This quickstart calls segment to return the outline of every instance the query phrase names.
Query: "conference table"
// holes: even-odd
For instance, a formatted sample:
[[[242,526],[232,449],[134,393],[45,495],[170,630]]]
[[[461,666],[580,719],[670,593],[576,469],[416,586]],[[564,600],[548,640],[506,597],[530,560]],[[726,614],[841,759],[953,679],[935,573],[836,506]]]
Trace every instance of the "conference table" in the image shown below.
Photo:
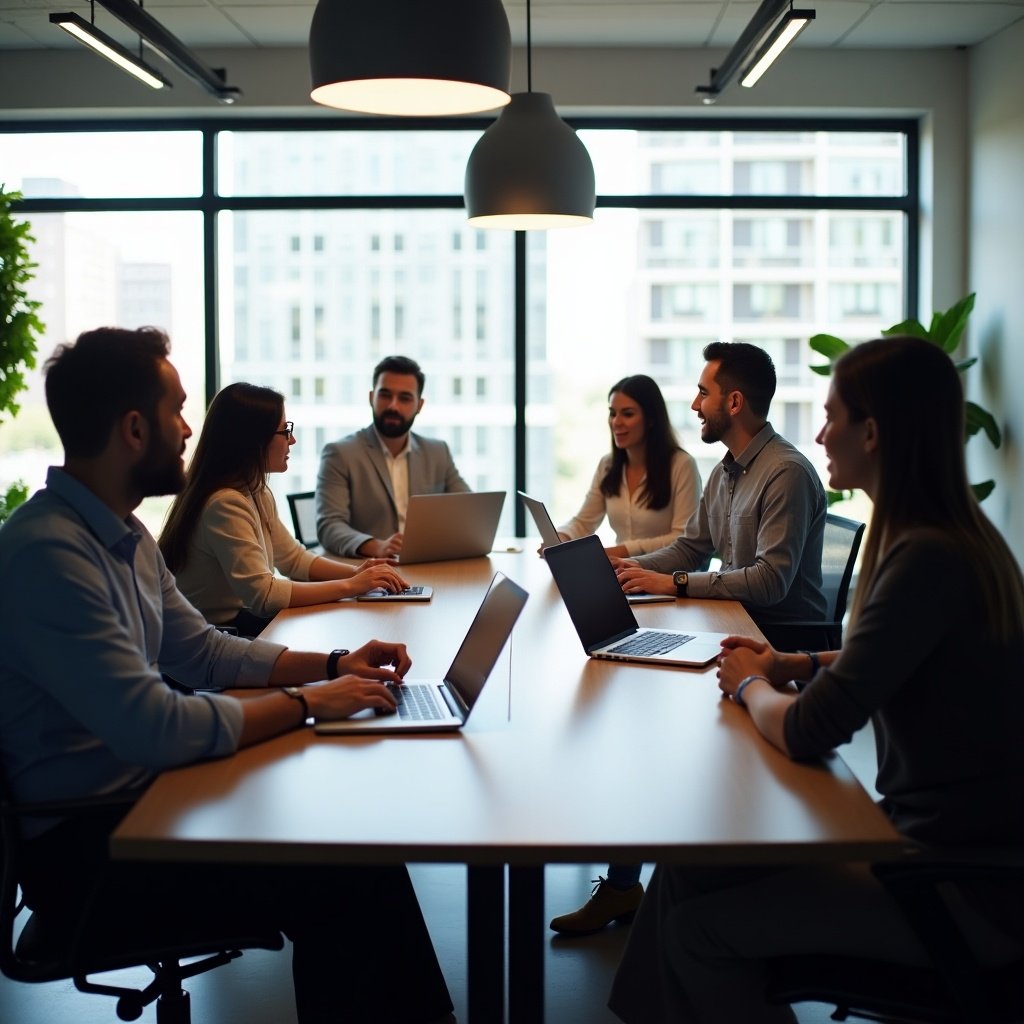
[[[369,638],[406,642],[414,664],[408,678],[443,678],[495,572],[501,571],[530,592],[526,606],[464,730],[451,734],[376,736],[319,736],[310,728],[291,732],[228,757],[167,772],[158,778],[112,836],[115,858],[286,864],[436,862],[467,864],[468,1016],[475,1023],[543,1021],[543,865],[558,862],[668,862],[678,864],[776,864],[899,857],[906,845],[836,754],[808,764],[792,762],[757,734],[747,714],[717,690],[714,665],[690,670],[592,660],[585,655],[535,541],[519,541],[520,549],[495,551],[489,557],[402,567],[407,580],[435,588],[430,603],[347,601],[280,613],[263,635],[295,649],[355,648]],[[641,625],[760,635],[740,604],[728,601],[684,600],[633,607]]]

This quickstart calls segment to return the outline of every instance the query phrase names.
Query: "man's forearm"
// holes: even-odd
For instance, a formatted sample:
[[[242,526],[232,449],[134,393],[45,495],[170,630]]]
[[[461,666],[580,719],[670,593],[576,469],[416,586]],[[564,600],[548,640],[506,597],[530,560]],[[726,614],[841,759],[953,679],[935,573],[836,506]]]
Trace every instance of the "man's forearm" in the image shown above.
[[[280,686],[295,685],[327,679],[327,662],[328,654],[324,652],[305,652],[286,650],[280,654],[272,669],[268,681],[268,686]]]

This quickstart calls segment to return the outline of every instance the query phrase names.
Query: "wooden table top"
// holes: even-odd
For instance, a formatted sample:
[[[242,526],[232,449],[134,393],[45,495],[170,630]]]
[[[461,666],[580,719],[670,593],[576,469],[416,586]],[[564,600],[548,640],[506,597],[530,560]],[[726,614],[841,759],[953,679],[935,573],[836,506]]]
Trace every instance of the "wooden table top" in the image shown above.
[[[348,602],[282,612],[264,634],[295,649],[355,648],[370,637],[407,642],[414,663],[409,679],[443,677],[495,571],[500,570],[530,591],[530,599],[467,725],[460,733],[392,736],[320,736],[301,729],[225,758],[163,773],[120,826],[112,840],[113,855],[127,858],[280,863],[398,861],[534,864],[562,861],[782,862],[890,857],[906,845],[838,756],[795,764],[758,735],[745,711],[719,695],[714,669],[692,670],[612,663],[587,659],[543,560],[530,549],[457,562],[416,565],[402,569],[411,582],[434,586],[432,602],[380,604]],[[759,634],[740,605],[733,602],[688,600],[633,607],[641,625]]]

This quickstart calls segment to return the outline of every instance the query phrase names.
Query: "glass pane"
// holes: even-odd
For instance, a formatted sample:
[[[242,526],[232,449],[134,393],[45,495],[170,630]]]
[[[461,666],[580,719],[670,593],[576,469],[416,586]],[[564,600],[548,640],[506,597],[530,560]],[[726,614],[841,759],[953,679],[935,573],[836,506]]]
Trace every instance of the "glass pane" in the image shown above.
[[[31,216],[36,277],[28,285],[29,296],[43,303],[39,313],[47,329],[37,352],[37,368],[31,372],[29,389],[18,397],[22,411],[0,429],[0,484],[21,478],[33,492],[44,484],[47,466],[62,463],[62,452],[45,405],[42,366],[58,344],[75,339],[83,331],[106,325],[129,327],[152,325],[166,329],[172,340],[171,358],[180,375],[187,393],[186,416],[197,436],[204,411],[203,304],[201,216],[197,213],[92,213],[88,214],[39,214]],[[158,533],[169,498],[146,499],[138,513],[152,532]]]
[[[548,501],[557,526],[580,507],[600,456],[611,449],[606,423],[608,388],[624,374],[647,373],[659,382],[682,443],[697,459],[704,479],[725,452],[721,445],[704,445],[690,405],[704,360],[702,350],[710,341],[745,341],[764,347],[775,361],[779,386],[770,418],[824,472],[824,461],[815,440],[828,381],[809,370],[819,359],[808,346],[809,336],[826,331],[854,341],[872,336],[899,319],[904,305],[902,217],[890,214],[819,211],[695,211],[599,209],[592,228],[529,236],[530,275],[544,273],[542,287],[531,292],[528,467],[530,491]],[[542,307],[533,297],[538,293],[547,297]],[[615,539],[605,530],[605,543]]]
[[[902,196],[905,192],[905,136],[901,133],[791,131],[787,132],[615,131],[585,129],[578,132],[593,157],[598,195],[785,195]]]
[[[135,198],[200,196],[202,186],[201,161],[203,136],[197,131],[166,132],[147,131],[141,132],[24,133],[0,135],[0,180],[10,189],[21,191],[28,198]]]
[[[416,358],[425,371],[424,406],[414,429],[448,442],[460,472],[474,490],[514,490],[513,235],[503,232],[481,232],[467,226],[463,211],[381,210],[238,212],[221,216],[222,287],[221,362],[223,383],[242,380],[282,390],[289,418],[296,422],[296,439],[286,480],[270,481],[285,522],[289,522],[285,494],[314,489],[322,446],[369,424],[373,366],[385,355],[400,353]],[[507,499],[499,534],[513,535],[514,502]]]
[[[395,131],[271,132],[223,132],[218,135],[219,176],[218,191],[222,196],[351,195],[462,195],[467,159],[481,132],[477,130],[433,132]]]

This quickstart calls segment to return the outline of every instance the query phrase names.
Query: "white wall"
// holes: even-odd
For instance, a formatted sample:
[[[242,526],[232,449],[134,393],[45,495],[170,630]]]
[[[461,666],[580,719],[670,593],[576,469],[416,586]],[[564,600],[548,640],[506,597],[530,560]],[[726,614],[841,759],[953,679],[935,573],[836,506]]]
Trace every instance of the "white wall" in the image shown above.
[[[1019,561],[1024,561],[1024,473],[1021,462],[1024,445],[1024,403],[1021,399],[1024,376],[1024,105],[1024,65],[1020,58],[1024,42],[1024,24],[1019,24],[971,52],[969,64],[970,235],[969,283],[978,296],[970,328],[970,349],[983,358],[983,373],[972,370],[972,393],[1006,426],[1003,446],[997,454],[977,439],[968,447],[973,479],[995,478],[998,486],[984,508],[1004,532]]]

